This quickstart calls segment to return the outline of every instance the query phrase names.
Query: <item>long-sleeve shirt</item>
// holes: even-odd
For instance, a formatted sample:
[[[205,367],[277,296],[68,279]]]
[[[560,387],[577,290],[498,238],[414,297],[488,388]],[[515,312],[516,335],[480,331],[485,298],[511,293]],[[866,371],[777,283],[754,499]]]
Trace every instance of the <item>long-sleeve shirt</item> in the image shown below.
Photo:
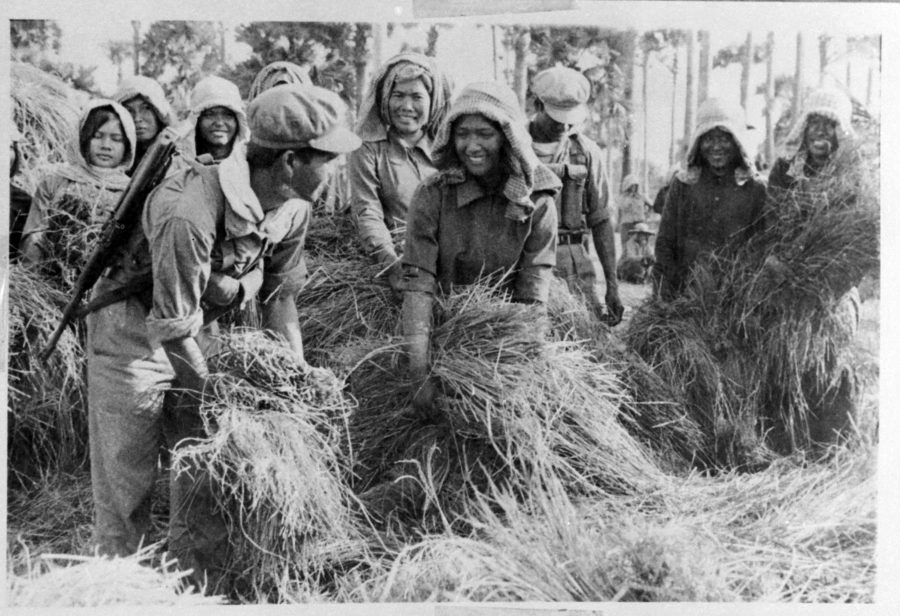
[[[695,183],[689,184],[676,178],[670,184],[656,242],[656,269],[661,281],[661,296],[670,300],[683,288],[692,266],[699,257],[720,248],[735,238],[747,239],[763,227],[762,219],[766,198],[765,185],[750,177],[738,185],[733,174],[718,177],[704,169]]]
[[[407,147],[389,131],[387,139],[366,142],[357,150],[350,154],[348,171],[351,187],[351,206],[364,251],[383,261],[396,259],[396,253],[391,231],[406,220],[408,208],[415,190],[421,181],[436,173],[431,158],[430,140],[422,138],[414,147]]]
[[[530,216],[519,222],[504,216],[510,203],[501,192],[488,192],[470,176],[460,183],[450,183],[438,174],[421,184],[412,200],[406,235],[406,250],[403,259],[407,290],[433,292],[437,289],[446,293],[452,285],[471,284],[480,278],[512,270],[511,283],[515,300],[529,302],[546,302],[556,258],[557,232],[557,214],[552,198],[531,195],[536,207]]]

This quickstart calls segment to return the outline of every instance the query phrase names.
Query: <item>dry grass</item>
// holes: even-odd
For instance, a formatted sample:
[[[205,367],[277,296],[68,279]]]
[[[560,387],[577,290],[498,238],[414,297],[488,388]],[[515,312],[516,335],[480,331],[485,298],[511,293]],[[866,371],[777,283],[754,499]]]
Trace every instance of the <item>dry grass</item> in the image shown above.
[[[12,472],[33,475],[41,468],[67,468],[82,461],[86,452],[87,434],[85,386],[82,373],[84,357],[84,350],[78,336],[70,330],[64,332],[55,351],[45,364],[36,357],[59,322],[62,307],[67,298],[33,269],[22,265],[12,265],[9,270],[9,302],[8,325],[9,330],[8,401],[8,461]]]
[[[147,546],[134,555],[123,558],[110,558],[93,556],[43,555],[40,562],[31,567],[27,575],[10,578],[8,601],[11,606],[35,608],[125,606],[168,606],[189,607],[224,603],[222,597],[204,595],[191,588],[185,579],[188,574],[177,569],[173,562],[162,562],[156,567],[149,565],[157,546]]]
[[[767,228],[744,246],[728,246],[698,263],[682,296],[667,304],[651,301],[631,321],[626,340],[667,382],[679,385],[678,399],[707,434],[706,457],[725,466],[753,465],[771,459],[770,447],[782,452],[812,449],[813,438],[809,419],[819,400],[839,395],[857,396],[866,377],[859,369],[861,362],[850,343],[852,332],[845,293],[878,268],[879,204],[871,176],[878,164],[838,160],[840,172],[814,192],[785,191],[772,198]],[[774,257],[784,266],[778,270],[763,265]]]
[[[474,286],[457,292],[438,304],[432,338],[432,376],[439,385],[441,418],[435,423],[411,410],[401,351],[395,345],[373,355],[350,377],[360,408],[350,427],[358,490],[368,490],[364,499],[377,510],[392,505],[414,516],[431,511],[441,523],[451,523],[466,508],[467,495],[496,483],[523,490],[548,478],[563,481],[570,490],[591,493],[643,490],[661,477],[645,451],[620,424],[618,406],[626,397],[614,373],[573,343],[545,341],[545,326],[535,307],[511,303],[486,286]]]
[[[23,187],[32,194],[46,166],[65,161],[66,151],[76,131],[79,109],[75,91],[59,79],[26,63],[13,62],[10,66],[11,81],[10,86],[13,118],[23,138],[19,145],[22,158],[19,178]]]
[[[204,469],[221,490],[221,505],[230,518],[232,561],[226,566],[260,597],[276,596],[279,589],[290,580],[312,575],[359,537],[351,515],[352,497],[344,481],[347,463],[338,454],[344,418],[352,406],[341,393],[341,384],[327,369],[305,374],[284,344],[257,332],[241,332],[221,337],[222,350],[210,359],[212,369],[216,371],[214,396],[204,401],[202,410],[208,438],[176,450],[172,465],[177,469],[188,463]]]

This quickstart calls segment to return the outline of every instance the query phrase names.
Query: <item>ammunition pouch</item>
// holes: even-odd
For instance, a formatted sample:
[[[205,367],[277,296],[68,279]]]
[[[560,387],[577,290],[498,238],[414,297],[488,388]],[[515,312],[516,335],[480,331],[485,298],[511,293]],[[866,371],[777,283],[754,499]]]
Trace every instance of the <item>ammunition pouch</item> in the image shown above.
[[[560,228],[573,229],[580,229],[584,227],[583,218],[585,208],[586,186],[588,174],[588,169],[586,165],[580,164],[555,163],[547,165],[562,181],[562,190],[557,202],[557,210]]]

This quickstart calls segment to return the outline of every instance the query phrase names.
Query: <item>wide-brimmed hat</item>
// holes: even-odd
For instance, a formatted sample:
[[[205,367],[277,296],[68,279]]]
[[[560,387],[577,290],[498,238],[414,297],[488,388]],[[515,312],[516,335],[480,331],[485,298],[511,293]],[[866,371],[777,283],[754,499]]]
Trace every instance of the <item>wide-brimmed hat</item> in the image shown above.
[[[644,222],[637,222],[632,228],[627,231],[629,235],[643,234],[650,235],[655,235],[656,233],[650,229],[649,225]]]

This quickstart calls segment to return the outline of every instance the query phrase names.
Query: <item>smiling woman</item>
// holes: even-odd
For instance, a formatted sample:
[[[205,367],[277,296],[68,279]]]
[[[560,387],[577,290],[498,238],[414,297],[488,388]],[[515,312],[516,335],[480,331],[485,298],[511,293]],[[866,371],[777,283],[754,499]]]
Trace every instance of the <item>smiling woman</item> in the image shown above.
[[[401,274],[398,253],[402,254],[402,247],[391,232],[403,226],[415,187],[435,172],[431,154],[431,143],[449,104],[451,85],[438,69],[432,58],[416,53],[402,53],[388,60],[375,75],[361,107],[357,132],[364,141],[362,148],[350,155],[349,166],[352,210],[364,251],[386,269],[390,285],[399,292]]]

